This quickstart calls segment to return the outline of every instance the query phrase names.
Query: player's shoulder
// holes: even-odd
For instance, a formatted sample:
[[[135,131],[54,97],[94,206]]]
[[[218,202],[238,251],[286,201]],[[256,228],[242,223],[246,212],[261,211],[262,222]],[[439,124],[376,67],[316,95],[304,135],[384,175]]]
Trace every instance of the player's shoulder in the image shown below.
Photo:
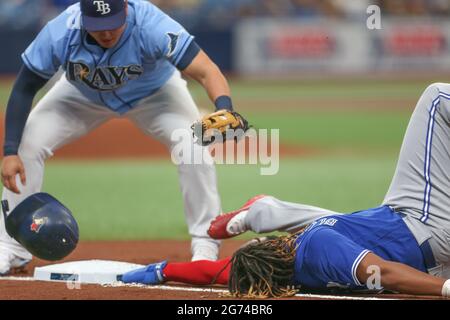
[[[48,22],[45,27],[47,30],[47,32],[53,41],[57,41],[62,40],[69,37],[72,32],[78,32],[81,28],[81,15],[80,4],[76,3],[65,10],[57,16]]]

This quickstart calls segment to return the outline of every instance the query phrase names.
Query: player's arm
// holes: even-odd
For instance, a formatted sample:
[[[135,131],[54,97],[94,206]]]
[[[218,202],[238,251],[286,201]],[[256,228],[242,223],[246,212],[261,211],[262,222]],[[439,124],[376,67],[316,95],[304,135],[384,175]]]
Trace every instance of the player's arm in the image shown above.
[[[356,272],[358,278],[361,283],[366,283],[372,274],[367,270],[371,270],[370,266],[377,266],[380,271],[380,280],[383,288],[401,293],[417,295],[450,296],[450,281],[446,281],[445,279],[433,276],[415,269],[403,264],[394,262],[387,261],[372,253],[368,253],[360,263]]]
[[[20,193],[16,183],[16,177],[18,173],[24,186],[26,182],[26,177],[23,163],[18,155],[18,151],[26,121],[31,110],[33,100],[36,94],[45,84],[48,80],[29,70],[26,66],[22,66],[14,85],[9,99],[6,112],[5,127],[4,156],[1,169],[1,176],[3,185],[10,190],[16,193]]]
[[[230,89],[227,81],[222,73],[215,63],[211,60],[195,41],[194,37],[177,22],[156,8],[153,8],[151,14],[142,28],[144,43],[144,48],[150,57],[162,58],[166,59],[182,72],[186,76],[192,78],[201,84],[218,110],[225,109],[232,110],[232,104],[230,96]]]
[[[188,66],[182,70],[183,74],[195,80],[204,87],[210,99],[215,105],[217,110],[222,109],[232,110],[233,108],[230,96],[230,88],[227,80],[216,64],[210,59],[204,51],[198,48],[198,53]]]
[[[379,289],[383,288],[405,294],[444,296],[450,297],[450,281],[430,275],[403,264],[387,261],[376,255],[335,230],[331,228],[319,228],[305,235],[299,248],[303,262],[302,268],[305,267],[309,270],[315,270],[313,280],[319,280],[322,285],[326,285],[331,282],[343,284],[354,284],[359,287],[366,286],[370,289]],[[374,270],[379,272],[379,278],[374,274]],[[306,276],[304,280],[311,280]]]
[[[228,283],[230,268],[231,270],[230,258],[226,258],[226,259],[215,261],[202,260],[198,261],[183,263],[168,263],[167,267],[163,270],[165,280],[197,285],[203,285],[220,284],[225,285]]]

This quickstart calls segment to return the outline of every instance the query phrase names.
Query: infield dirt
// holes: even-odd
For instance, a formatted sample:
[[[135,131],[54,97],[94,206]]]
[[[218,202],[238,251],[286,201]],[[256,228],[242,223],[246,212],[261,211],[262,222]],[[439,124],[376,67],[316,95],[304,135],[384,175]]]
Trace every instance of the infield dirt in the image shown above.
[[[58,283],[35,281],[14,281],[0,280],[0,300],[126,300],[157,300],[166,299],[177,300],[224,299],[219,293],[206,290],[201,292],[190,292],[186,290],[166,290],[146,287],[108,287],[97,285],[85,285],[75,286],[71,283]],[[95,259],[112,260],[145,264],[167,260],[174,262],[190,261],[189,241],[166,241],[160,241],[82,242],[72,254],[63,261],[75,261]],[[221,252],[221,258],[230,255],[243,244],[243,241],[229,240],[223,242]],[[35,258],[22,273],[13,275],[19,277],[31,277],[35,267],[51,264]],[[359,297],[372,297],[393,299],[437,299],[433,297],[417,297],[402,295],[383,294],[375,296],[359,295]],[[317,296],[310,297],[295,297],[289,298],[294,300],[327,299]],[[167,285],[179,288],[179,287],[194,288],[192,286],[175,283],[168,283]],[[211,288],[225,290],[225,286],[209,286],[202,289]]]

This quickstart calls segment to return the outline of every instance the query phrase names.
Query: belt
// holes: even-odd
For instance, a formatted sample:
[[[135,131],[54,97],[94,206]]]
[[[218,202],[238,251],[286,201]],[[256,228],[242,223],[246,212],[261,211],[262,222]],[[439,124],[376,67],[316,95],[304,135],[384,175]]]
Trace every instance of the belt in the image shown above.
[[[433,268],[437,266],[435,258],[430,245],[429,240],[425,240],[420,246],[420,249],[422,252],[424,259],[425,266],[428,270]]]

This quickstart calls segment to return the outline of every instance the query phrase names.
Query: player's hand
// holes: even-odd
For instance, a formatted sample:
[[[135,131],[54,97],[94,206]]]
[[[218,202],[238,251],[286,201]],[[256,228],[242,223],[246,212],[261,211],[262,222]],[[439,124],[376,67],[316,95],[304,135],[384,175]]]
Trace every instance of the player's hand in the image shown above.
[[[127,283],[138,283],[150,285],[157,285],[165,282],[164,272],[163,274],[164,269],[167,265],[167,261],[163,261],[158,263],[150,264],[145,267],[133,270],[123,274],[122,278],[122,282]]]
[[[20,194],[20,191],[16,183],[16,178],[17,174],[19,174],[22,185],[26,185],[26,180],[25,169],[22,161],[18,155],[14,155],[4,157],[3,162],[2,160],[1,175],[2,183],[6,188],[15,193]]]
[[[235,140],[236,142],[245,135],[245,133],[250,127],[246,119],[237,112],[228,110],[220,110],[213,113],[203,117],[203,118],[192,125],[193,135],[197,138],[197,142],[202,145],[205,146],[209,145],[215,142],[216,134],[222,137],[222,142],[231,138]]]

